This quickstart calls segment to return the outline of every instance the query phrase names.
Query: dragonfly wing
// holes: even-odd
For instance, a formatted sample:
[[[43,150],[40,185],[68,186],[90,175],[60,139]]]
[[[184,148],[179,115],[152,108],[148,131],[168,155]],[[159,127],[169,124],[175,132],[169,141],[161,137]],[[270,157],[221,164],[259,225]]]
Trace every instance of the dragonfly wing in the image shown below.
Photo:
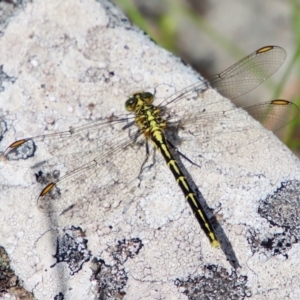
[[[3,155],[10,164],[20,165],[20,161],[22,161],[22,165],[28,167],[42,162],[56,156],[80,153],[88,151],[92,152],[103,146],[105,140],[109,139],[111,135],[118,135],[122,131],[122,127],[132,119],[124,117],[113,121],[105,119],[106,120],[93,121],[81,126],[72,127],[68,130],[51,134],[46,134],[27,138],[16,141],[13,143],[5,150]]]
[[[144,136],[140,135],[135,126],[130,126],[124,131],[124,124],[129,124],[132,120],[127,118],[127,123],[116,121],[105,121],[93,122],[86,125],[77,127],[61,133],[39,136],[17,141],[10,145],[3,155],[7,163],[28,168],[32,178],[34,176],[44,189],[39,198],[37,190],[32,192],[32,197],[37,199],[39,209],[54,216],[61,217],[67,216],[66,212],[81,219],[85,215],[87,221],[97,220],[96,211],[106,203],[109,207],[114,201],[123,201],[125,190],[133,188],[135,184],[146,156]]]
[[[174,104],[176,106],[186,99],[196,99],[211,87],[215,89],[224,96],[231,99],[235,98],[249,92],[258,86],[279,69],[286,57],[286,52],[283,48],[276,46],[265,46],[250,54],[222,72],[212,77],[208,80],[203,80],[193,84],[177,92],[164,100],[159,106],[161,107],[165,106],[170,109]]]
[[[127,136],[122,139],[117,141],[113,140],[106,143],[104,147],[93,153],[69,156],[68,158],[62,156],[63,163],[57,164],[58,157],[53,162],[53,160],[39,168],[40,178],[43,179],[51,172],[59,172],[63,175],[52,179],[50,182],[50,190],[45,193],[42,190],[41,195],[38,199],[38,207],[45,212],[55,212],[59,215],[63,215],[71,206],[72,215],[90,221],[97,221],[97,216],[96,211],[105,206],[109,207],[116,201],[123,201],[125,192],[133,188],[139,175],[141,168],[146,156],[146,153],[142,136],[134,142]]]
[[[196,157],[194,163],[200,164],[203,157],[209,158],[229,152],[235,151],[260,140],[266,136],[265,132],[258,123],[255,123],[249,113],[268,129],[275,131],[283,127],[295,119],[299,114],[299,108],[294,104],[285,100],[275,100],[243,108],[238,108],[229,103],[223,102],[215,102],[204,98],[197,101],[190,101],[189,110],[186,109],[186,105],[179,108],[177,114],[173,114],[173,118],[170,118],[170,128],[169,139],[173,145],[175,144],[178,149],[187,156],[193,152],[192,157]],[[195,147],[191,147],[192,142],[196,144]],[[223,110],[219,109],[222,105]],[[210,100],[214,97],[208,97]]]
[[[238,97],[254,89],[269,77],[277,71],[284,61],[286,57],[286,52],[283,48],[276,46],[267,46],[262,48],[261,48],[249,55],[224,71],[210,79],[211,86],[223,95],[231,99]]]

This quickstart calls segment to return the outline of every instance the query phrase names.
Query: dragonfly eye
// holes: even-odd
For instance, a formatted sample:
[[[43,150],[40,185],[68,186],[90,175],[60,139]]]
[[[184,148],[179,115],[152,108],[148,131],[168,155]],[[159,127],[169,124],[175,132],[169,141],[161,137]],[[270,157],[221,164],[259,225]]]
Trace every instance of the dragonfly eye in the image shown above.
[[[144,92],[140,94],[140,96],[146,104],[152,104],[154,99],[154,97],[152,93],[148,92]]]
[[[137,102],[137,98],[133,96],[134,97],[129,98],[125,103],[125,107],[127,111],[134,111],[136,107]]]

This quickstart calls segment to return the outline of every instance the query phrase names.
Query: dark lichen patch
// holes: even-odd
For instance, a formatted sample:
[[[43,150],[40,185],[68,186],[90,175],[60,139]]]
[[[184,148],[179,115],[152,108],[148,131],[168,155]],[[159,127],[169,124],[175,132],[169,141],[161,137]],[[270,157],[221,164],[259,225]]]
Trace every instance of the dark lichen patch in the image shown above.
[[[271,236],[267,238],[262,238],[260,232],[253,230],[249,230],[247,239],[249,244],[251,245],[251,249],[253,253],[265,250],[273,256],[277,255],[281,255],[288,259],[287,251],[292,247],[292,245],[298,241],[294,235],[289,231],[285,230],[284,232],[280,233],[276,233]]]
[[[5,298],[10,299],[10,298],[14,299],[33,300],[35,299],[32,293],[30,293],[23,288],[21,283],[22,283],[20,279],[16,276],[14,272],[11,268],[10,265],[10,261],[7,253],[3,247],[0,247],[0,298],[7,299]]]
[[[34,156],[37,148],[33,140],[31,139],[29,139],[24,142],[25,143],[20,144],[20,146],[9,149],[5,156],[9,161],[25,160]]]
[[[129,20],[125,17],[120,17],[120,11],[118,7],[112,2],[101,2],[100,0],[100,3],[106,12],[107,17],[108,15],[109,20],[107,24],[107,28],[110,28],[123,27],[129,30],[132,29],[132,25]]]
[[[55,300],[64,300],[65,299],[63,294],[61,292],[55,296],[54,299]]]
[[[248,241],[253,252],[257,252],[263,249],[268,251],[273,255],[277,255],[281,254],[288,259],[287,251],[291,248],[293,244],[298,243],[300,236],[300,208],[299,204],[300,198],[300,182],[295,180],[284,183],[276,192],[268,197],[263,201],[261,203],[258,209],[258,213],[269,222],[271,228],[279,228],[282,232],[268,235],[268,237],[261,237],[260,232],[256,231],[248,231]]]
[[[5,89],[3,84],[4,82],[8,82],[15,83],[16,79],[16,78],[10,76],[5,73],[3,69],[3,65],[1,65],[0,68],[0,92],[3,92]]]
[[[1,141],[2,140],[4,135],[7,130],[7,125],[5,121],[0,117],[0,143]]]
[[[269,196],[266,200],[262,201],[259,207],[258,212],[261,216],[269,221],[271,225],[283,227],[287,229],[292,230],[299,229],[300,225],[300,183],[299,181],[291,181],[285,183],[273,194]]]
[[[34,174],[37,182],[44,186],[49,184],[50,183],[55,181],[60,177],[60,173],[59,170],[53,170],[53,172],[44,172],[41,170]],[[34,168],[33,166],[32,168]]]
[[[175,284],[180,290],[184,294],[188,297],[189,300],[209,299],[228,300],[228,299],[235,300],[241,300],[247,297],[251,297],[251,292],[247,286],[247,276],[242,275],[238,276],[234,270],[230,275],[225,268],[219,267],[215,265],[205,265],[204,275],[201,276],[189,277],[186,279],[176,279]]]
[[[111,253],[114,259],[120,263],[120,264],[124,264],[128,259],[129,258],[133,258],[138,254],[140,250],[143,246],[142,241],[138,238],[133,238],[129,240],[124,239],[120,241],[118,241],[118,245],[113,249]]]
[[[58,260],[55,264],[50,267],[52,267],[61,262],[66,262],[70,270],[70,274],[73,275],[81,270],[84,263],[90,260],[91,254],[87,247],[87,239],[84,238],[84,233],[80,227],[71,226],[71,228],[67,228],[63,230],[63,235],[57,238],[57,243],[56,254],[53,256]]]
[[[124,264],[129,258],[134,259],[138,254],[140,250],[143,246],[142,241],[138,238],[133,238],[128,240],[126,239],[119,241],[117,245],[109,249],[112,258],[115,263],[111,265],[105,263],[104,259],[98,258],[94,258],[92,261],[92,269],[93,271],[92,280],[96,281],[97,285],[98,293],[98,299],[111,299],[109,300],[123,299],[125,295],[125,287],[127,283],[128,279]]]
[[[94,258],[92,262],[93,264],[93,274],[91,279],[97,282],[97,299],[103,299],[110,300],[123,299],[126,294],[124,288],[126,286],[128,279],[127,273],[125,271],[125,267],[120,264],[109,265],[105,263],[105,261],[101,259]]]

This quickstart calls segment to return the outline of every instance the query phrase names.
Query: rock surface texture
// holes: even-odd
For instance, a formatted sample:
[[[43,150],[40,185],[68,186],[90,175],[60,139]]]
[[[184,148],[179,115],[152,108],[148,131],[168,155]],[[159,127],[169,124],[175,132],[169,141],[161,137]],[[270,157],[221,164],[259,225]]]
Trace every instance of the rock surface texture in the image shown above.
[[[5,21],[0,38],[0,151],[4,151],[15,140],[66,131],[62,134],[36,138],[37,143],[28,143],[9,159],[2,155],[0,162],[0,239],[1,251],[7,262],[0,270],[6,279],[0,278],[0,296],[20,297],[20,288],[28,299],[214,299],[300,299],[299,218],[300,165],[298,160],[278,139],[245,113],[240,111],[240,118],[205,118],[208,113],[233,109],[231,102],[210,89],[197,96],[197,105],[187,111],[193,116],[203,113],[203,125],[198,132],[191,132],[175,145],[187,158],[180,156],[188,175],[202,194],[204,203],[212,209],[207,215],[215,216],[217,227],[216,232],[221,242],[221,249],[213,249],[192,213],[173,177],[160,154],[149,145],[149,159],[145,162],[146,151],[144,144],[132,146],[135,139],[129,119],[126,127],[117,122],[126,116],[124,104],[129,95],[141,90],[153,92],[157,103],[186,87],[201,80],[198,74],[175,57],[159,47],[138,29],[109,1],[37,1],[15,8],[10,18]],[[38,197],[45,184],[73,170],[73,176],[66,179],[65,194],[58,191],[54,198],[41,203]],[[183,110],[195,101],[195,97],[178,102],[178,111]],[[77,136],[70,137],[70,131],[79,126],[84,126]],[[98,159],[99,163],[96,169],[90,166]],[[86,169],[81,169],[85,163],[90,163]],[[122,148],[124,141],[132,141]],[[77,177],[76,170],[83,170]],[[202,140],[197,135],[201,131]]]

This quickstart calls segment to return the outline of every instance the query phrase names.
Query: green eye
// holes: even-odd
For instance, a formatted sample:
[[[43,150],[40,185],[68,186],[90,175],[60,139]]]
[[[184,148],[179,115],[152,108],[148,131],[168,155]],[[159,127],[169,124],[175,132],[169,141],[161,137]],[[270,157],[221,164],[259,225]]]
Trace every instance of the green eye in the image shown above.
[[[154,99],[154,95],[152,93],[148,92],[144,92],[140,94],[140,96],[144,101],[146,104],[150,104],[152,103]]]
[[[145,92],[141,93],[142,98],[153,98],[153,94],[149,92]]]
[[[135,97],[132,97],[128,99],[125,103],[125,107],[127,111],[134,111],[137,101]]]

